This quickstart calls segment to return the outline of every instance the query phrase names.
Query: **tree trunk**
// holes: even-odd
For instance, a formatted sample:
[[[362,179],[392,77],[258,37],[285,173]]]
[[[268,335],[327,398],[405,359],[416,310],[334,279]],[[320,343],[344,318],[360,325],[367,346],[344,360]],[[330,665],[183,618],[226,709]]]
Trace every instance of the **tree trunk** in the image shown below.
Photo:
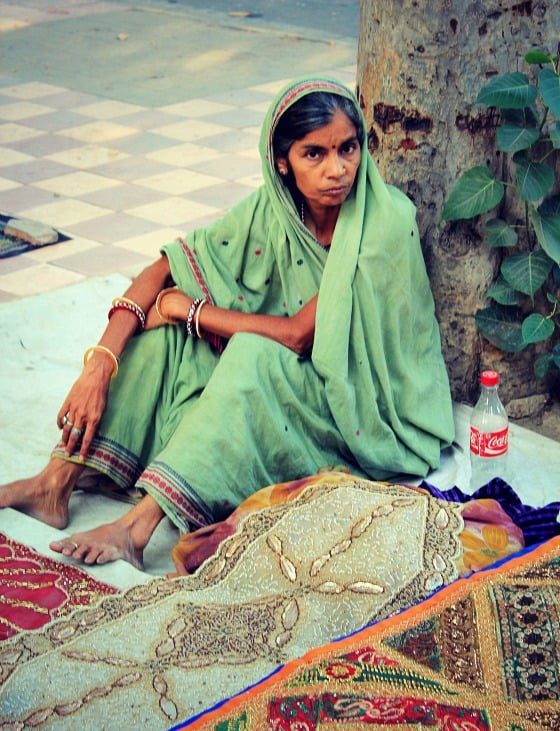
[[[423,247],[441,328],[443,348],[455,400],[473,403],[479,390],[479,374],[483,367],[495,367],[502,375],[501,392],[505,402],[547,392],[547,384],[536,381],[533,373],[534,347],[515,355],[502,354],[479,336],[473,317],[486,303],[486,292],[499,267],[499,255],[488,249],[478,221],[440,222],[443,204],[459,174],[476,164],[488,164],[497,175],[504,175],[502,158],[495,145],[495,115],[474,103],[479,89],[495,74],[519,70],[531,74],[523,59],[528,50],[543,49],[553,54],[557,52],[560,11],[557,0],[528,0],[520,3],[503,0],[436,0],[432,2],[413,0],[361,0],[361,18],[358,51],[358,95],[368,123],[370,150],[384,178],[408,194],[416,204]]]

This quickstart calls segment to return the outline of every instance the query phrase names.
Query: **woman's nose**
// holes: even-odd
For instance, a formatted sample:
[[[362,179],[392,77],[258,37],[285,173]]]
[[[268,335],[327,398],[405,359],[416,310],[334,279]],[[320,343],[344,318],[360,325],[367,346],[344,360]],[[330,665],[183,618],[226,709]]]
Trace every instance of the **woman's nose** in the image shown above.
[[[339,177],[345,173],[345,169],[342,158],[337,154],[333,154],[329,156],[328,162],[328,166],[327,170],[329,175]]]

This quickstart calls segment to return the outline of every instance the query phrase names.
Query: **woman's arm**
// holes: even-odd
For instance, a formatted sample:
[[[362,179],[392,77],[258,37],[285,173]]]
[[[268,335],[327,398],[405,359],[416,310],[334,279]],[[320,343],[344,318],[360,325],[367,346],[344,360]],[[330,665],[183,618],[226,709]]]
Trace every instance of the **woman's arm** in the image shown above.
[[[317,294],[292,317],[257,314],[250,314],[221,308],[205,303],[199,313],[199,325],[202,331],[209,332],[228,339],[237,332],[248,332],[272,339],[278,342],[299,354],[304,354],[312,347],[314,337]],[[158,306],[162,316],[171,320],[185,321],[193,299],[176,289],[165,293],[161,298]]]
[[[116,364],[107,352],[101,349],[92,351],[81,373],[69,392],[58,413],[57,422],[62,431],[62,439],[68,456],[72,455],[80,443],[79,456],[85,458],[95,434],[105,408],[109,384]],[[158,293],[170,283],[170,270],[167,256],[163,256],[138,275],[123,295],[135,303],[145,312],[150,311]],[[135,314],[127,309],[117,309],[111,317],[98,345],[109,350],[118,359],[122,353],[127,343],[137,330],[139,322]]]

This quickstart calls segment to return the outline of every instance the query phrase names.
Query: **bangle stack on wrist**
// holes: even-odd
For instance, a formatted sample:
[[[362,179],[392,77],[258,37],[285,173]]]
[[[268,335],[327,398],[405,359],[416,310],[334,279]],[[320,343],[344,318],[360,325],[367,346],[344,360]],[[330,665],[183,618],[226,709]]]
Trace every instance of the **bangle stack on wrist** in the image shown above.
[[[125,297],[118,297],[112,300],[112,306],[108,313],[108,319],[111,319],[112,315],[118,310],[122,310],[123,309],[129,311],[136,316],[138,323],[138,329],[143,330],[145,326],[146,316],[142,308],[132,300]]]
[[[207,302],[203,299],[197,298],[192,301],[187,314],[186,323],[187,334],[192,337],[201,337],[200,332],[199,319],[201,307]]]

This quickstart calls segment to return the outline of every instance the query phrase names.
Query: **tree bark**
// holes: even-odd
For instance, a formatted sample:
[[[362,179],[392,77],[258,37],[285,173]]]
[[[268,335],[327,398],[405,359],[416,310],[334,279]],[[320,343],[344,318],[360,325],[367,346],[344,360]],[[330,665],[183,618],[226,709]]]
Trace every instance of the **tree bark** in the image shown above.
[[[418,222],[441,329],[443,350],[455,400],[473,403],[479,391],[479,374],[483,367],[495,367],[502,375],[501,393],[506,402],[545,392],[548,384],[536,381],[533,373],[534,347],[513,356],[499,352],[478,334],[473,315],[486,304],[486,292],[500,265],[499,254],[488,249],[478,221],[464,221],[443,224],[440,220],[444,202],[458,176],[473,165],[488,164],[497,176],[508,174],[503,160],[495,145],[496,114],[474,103],[479,90],[494,75],[517,70],[531,74],[523,59],[527,51],[537,49],[557,53],[560,10],[557,0],[532,0],[512,2],[505,0],[361,0],[361,18],[358,48],[358,95],[367,120],[369,148],[384,178],[408,194],[418,207]]]

